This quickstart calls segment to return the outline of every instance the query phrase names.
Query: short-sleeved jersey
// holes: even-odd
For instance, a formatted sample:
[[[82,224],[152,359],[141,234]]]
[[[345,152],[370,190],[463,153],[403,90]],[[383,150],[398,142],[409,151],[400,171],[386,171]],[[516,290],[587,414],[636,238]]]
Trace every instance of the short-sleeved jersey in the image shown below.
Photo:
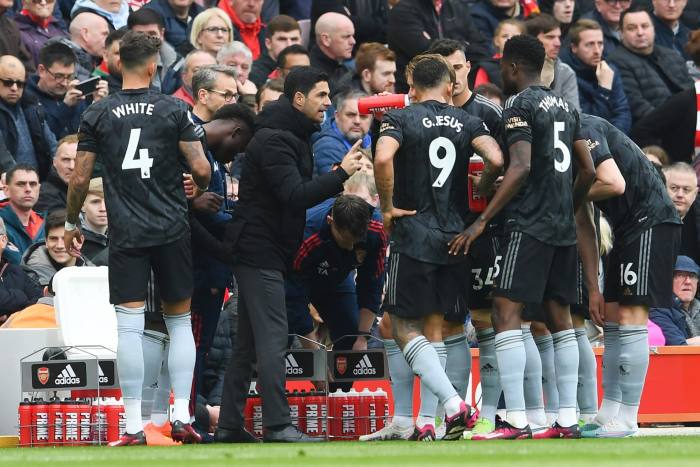
[[[447,243],[458,233],[464,230],[469,213],[467,196],[468,164],[473,151],[471,143],[477,137],[490,134],[483,122],[458,108],[434,101],[426,101],[400,110],[390,111],[385,115],[379,136],[388,136],[397,140],[400,147],[394,158],[394,186],[393,203],[396,208],[417,211],[416,215],[397,219],[392,236],[392,249],[419,261],[435,264],[447,264],[463,261],[464,257],[449,255]]]
[[[505,139],[508,147],[520,141],[531,143],[531,156],[530,173],[519,192],[505,209],[505,230],[523,232],[546,244],[557,246],[568,246],[576,243],[576,234],[573,205],[572,172],[573,142],[581,139],[579,115],[574,106],[547,88],[540,86],[531,86],[509,99],[503,113]]]
[[[638,238],[641,234],[656,225],[663,223],[681,223],[678,213],[668,194],[661,176],[637,145],[623,133],[607,121],[599,117],[583,114],[581,118],[582,135],[586,140],[596,167],[608,159],[614,160],[626,182],[625,192],[621,195],[594,203],[606,215],[611,224],[616,242],[626,245]]]
[[[471,97],[461,108],[470,115],[479,118],[486,124],[491,135],[499,144],[505,150],[504,144],[502,118],[502,108],[482,95],[474,93],[472,93]]]
[[[104,168],[103,176],[111,242],[123,248],[140,248],[170,243],[180,238],[189,231],[186,200],[182,180],[182,173],[187,166],[178,146],[179,141],[198,141],[192,121],[186,109],[174,98],[146,89],[119,91],[90,106],[83,115],[80,126],[78,150],[96,153]]]

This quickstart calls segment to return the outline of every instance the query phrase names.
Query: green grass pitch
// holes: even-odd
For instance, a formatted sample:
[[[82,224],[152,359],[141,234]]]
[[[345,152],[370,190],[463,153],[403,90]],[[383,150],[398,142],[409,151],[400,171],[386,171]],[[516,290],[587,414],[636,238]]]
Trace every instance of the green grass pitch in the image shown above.
[[[213,445],[166,447],[103,448],[97,447],[8,449],[0,449],[0,466],[30,467],[39,465],[60,467],[87,466],[105,467],[120,466],[128,467],[187,466],[312,466],[336,467],[341,466],[413,466],[436,467],[459,465],[487,467],[504,466],[524,467],[537,466],[587,466],[591,467],[610,466],[700,466],[700,437],[654,437],[617,440],[561,440],[477,442],[438,442],[434,443],[394,442],[373,443],[339,442],[306,445]]]

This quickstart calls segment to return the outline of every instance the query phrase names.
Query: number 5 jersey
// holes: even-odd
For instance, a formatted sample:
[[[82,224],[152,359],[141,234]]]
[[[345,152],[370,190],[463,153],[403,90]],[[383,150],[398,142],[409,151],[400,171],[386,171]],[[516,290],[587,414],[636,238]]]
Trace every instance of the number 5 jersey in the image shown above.
[[[397,218],[391,238],[393,251],[399,252],[419,261],[435,264],[448,264],[463,261],[467,258],[462,255],[452,256],[448,254],[448,242],[457,234],[464,230],[476,216],[469,211],[467,192],[469,158],[474,154],[471,142],[479,136],[490,135],[486,125],[479,119],[456,107],[435,101],[426,101],[403,109],[390,111],[384,117],[379,136],[390,136],[399,143],[400,147],[394,157],[394,184],[393,203],[396,208],[417,211],[416,215]]]
[[[529,175],[518,193],[505,208],[505,232],[523,232],[548,245],[565,246],[576,244],[576,236],[572,188],[573,184],[572,171],[573,142],[582,139],[579,115],[575,108],[561,97],[544,86],[531,86],[507,100],[503,114],[505,141],[509,148],[517,142],[525,141],[531,144],[531,158]]]
[[[176,99],[148,89],[134,89],[115,93],[90,106],[84,113],[80,124],[78,151],[94,152],[103,166],[103,175],[111,243],[123,248],[136,248],[167,244],[177,240],[189,231],[186,200],[183,185],[183,172],[189,172],[188,166],[178,147],[180,141],[198,141],[192,121],[186,108]]]

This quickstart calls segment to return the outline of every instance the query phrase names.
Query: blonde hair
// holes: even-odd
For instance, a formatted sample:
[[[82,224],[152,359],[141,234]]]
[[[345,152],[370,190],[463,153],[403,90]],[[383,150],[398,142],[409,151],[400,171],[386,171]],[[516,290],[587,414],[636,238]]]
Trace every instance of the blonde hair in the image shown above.
[[[599,227],[600,243],[599,247],[601,256],[605,255],[611,251],[613,244],[613,233],[610,225],[608,221],[605,216],[601,214],[600,218]]]
[[[369,193],[372,198],[376,197],[378,193],[373,175],[366,172],[360,171],[356,171],[344,184],[344,189],[347,191],[356,192],[360,189],[364,187],[368,190]]]
[[[87,195],[93,195],[102,198],[104,198],[103,182],[101,177],[97,177],[90,180],[88,191]]]
[[[227,42],[232,42],[233,38],[233,26],[229,17],[222,9],[215,7],[205,10],[195,17],[192,23],[192,27],[190,35],[190,42],[195,48],[200,49],[198,42],[198,38],[202,31],[206,26],[206,25],[212,18],[216,17],[220,19],[226,24],[229,29],[228,39]]]

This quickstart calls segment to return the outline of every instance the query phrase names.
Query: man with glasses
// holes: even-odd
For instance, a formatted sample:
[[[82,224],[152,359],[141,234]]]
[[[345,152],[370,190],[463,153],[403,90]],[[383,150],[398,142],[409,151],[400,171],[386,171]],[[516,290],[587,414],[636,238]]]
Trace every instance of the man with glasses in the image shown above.
[[[595,9],[581,17],[591,19],[599,23],[602,29],[604,37],[604,42],[603,55],[606,59],[621,43],[620,28],[619,24],[621,13],[630,7],[632,0],[595,0]]]
[[[22,163],[29,164],[38,169],[39,177],[43,180],[48,174],[57,145],[55,136],[48,125],[43,108],[29,96],[24,96],[24,90],[26,83],[26,71],[21,62],[16,57],[4,55],[0,59],[0,136],[13,158],[15,163]],[[6,171],[11,167],[0,167],[0,170]]]
[[[50,128],[57,139],[76,133],[79,125],[80,116],[87,107],[88,102],[82,92],[74,87],[80,82],[75,76],[76,58],[70,47],[60,42],[53,42],[45,45],[41,50],[36,74],[30,77],[27,84],[27,93],[41,104]],[[106,81],[100,81],[95,92],[91,96],[93,101],[98,101],[108,93]]]
[[[57,18],[53,15],[56,4],[56,0],[22,0],[23,10],[14,17],[15,21],[20,32],[21,40],[23,44],[31,54],[34,64],[38,64],[39,60],[40,51],[44,44],[50,39],[54,37],[67,37],[66,32],[59,26]]]
[[[211,65],[203,68],[196,72],[192,80],[193,95],[195,99],[195,104],[192,111],[194,124],[202,124],[211,121],[214,114],[219,108],[226,104],[236,103],[238,99],[238,90],[235,76],[237,75],[232,67],[221,65]]]

